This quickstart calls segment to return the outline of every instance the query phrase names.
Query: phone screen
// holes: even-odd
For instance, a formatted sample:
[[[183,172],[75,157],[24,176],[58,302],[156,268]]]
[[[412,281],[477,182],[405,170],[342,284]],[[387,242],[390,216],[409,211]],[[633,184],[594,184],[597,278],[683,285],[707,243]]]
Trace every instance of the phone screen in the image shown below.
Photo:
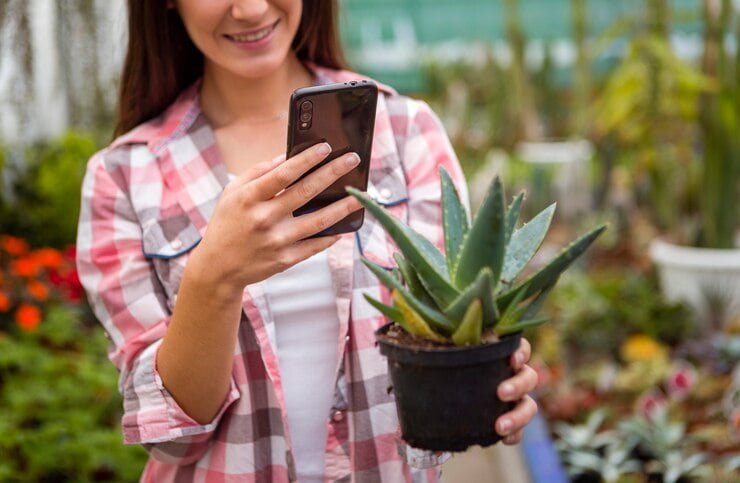
[[[340,178],[328,188],[294,212],[294,216],[299,216],[319,209],[347,196],[345,186],[352,186],[362,190],[367,189],[377,98],[377,85],[368,81],[355,81],[351,82],[304,88],[297,90],[291,98],[287,156],[291,157],[309,147],[321,142],[328,142],[332,148],[330,155],[321,163],[304,174],[301,179],[330,161],[350,151],[356,151],[362,161],[357,167]],[[355,231],[363,224],[364,210],[359,210],[326,230],[313,236],[322,236]]]

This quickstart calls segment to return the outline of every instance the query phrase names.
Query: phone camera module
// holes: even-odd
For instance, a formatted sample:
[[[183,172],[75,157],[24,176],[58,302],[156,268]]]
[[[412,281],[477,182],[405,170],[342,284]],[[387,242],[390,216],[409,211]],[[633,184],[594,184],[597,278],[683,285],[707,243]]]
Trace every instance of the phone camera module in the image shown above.
[[[300,104],[299,121],[299,130],[306,130],[310,129],[313,115],[313,104],[310,100],[305,100]]]
[[[305,111],[309,111],[311,110],[313,105],[311,101],[305,100],[301,105],[301,110],[305,112]]]

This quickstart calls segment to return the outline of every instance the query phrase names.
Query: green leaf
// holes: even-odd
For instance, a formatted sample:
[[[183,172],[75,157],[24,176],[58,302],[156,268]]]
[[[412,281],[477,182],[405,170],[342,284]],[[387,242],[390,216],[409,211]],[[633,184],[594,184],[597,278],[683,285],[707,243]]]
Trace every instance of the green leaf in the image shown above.
[[[497,327],[496,332],[499,336],[503,336],[522,331],[526,329],[538,326],[550,320],[550,316],[545,316],[537,318],[531,319],[521,320],[513,324],[506,327]]]
[[[381,224],[389,235],[395,242],[405,257],[415,268],[422,283],[439,306],[446,306],[457,296],[457,292],[451,283],[445,267],[438,267],[439,258],[434,253],[440,254],[434,245],[420,235],[404,225],[373,200],[357,189],[348,186],[347,192],[356,197],[360,202]],[[442,264],[444,260],[442,256]]]
[[[361,257],[361,261],[376,275],[382,284],[392,290],[398,290],[404,297],[412,308],[424,318],[426,322],[437,330],[446,334],[450,334],[454,331],[455,327],[442,313],[424,303],[411,294],[401,283],[392,276],[382,267],[376,264],[365,257]]]
[[[435,332],[426,322],[423,317],[418,314],[410,305],[404,295],[398,290],[393,290],[392,295],[393,300],[400,311],[405,321],[406,325],[404,329],[411,334],[430,340],[437,342],[446,342],[445,338]]]
[[[520,302],[526,298],[525,295],[529,286],[526,285],[521,287],[520,287],[512,299],[505,308],[496,326],[497,333],[501,329],[505,328],[508,326],[512,325],[521,318],[523,310],[518,307]]]
[[[539,248],[546,235],[553,217],[555,209],[554,203],[548,207],[519,229],[514,232],[506,248],[503,270],[501,275],[502,283],[509,284],[513,282],[516,277],[531,259]]]
[[[413,267],[400,253],[397,252],[393,255],[396,262],[406,284],[413,295],[423,302],[431,306],[436,306],[435,302],[430,296],[418,277],[418,275]]]
[[[482,305],[480,300],[474,299],[465,313],[461,324],[452,336],[452,339],[456,346],[473,345],[480,344],[481,340],[482,322]]]
[[[521,207],[523,201],[524,195],[523,191],[516,196],[508,208],[506,214],[506,233],[505,237],[508,243],[515,229],[520,215]]]
[[[469,285],[453,303],[442,311],[454,323],[459,323],[463,318],[466,311],[474,299],[478,299],[482,302],[483,318],[483,325],[486,327],[494,326],[500,316],[493,298],[493,277],[490,268],[484,268],[473,283]]]
[[[454,277],[454,270],[459,254],[461,247],[469,228],[467,214],[461,202],[457,191],[451,178],[443,166],[439,168],[441,181],[442,201],[442,215],[447,265],[450,276]]]
[[[504,194],[500,178],[497,176],[491,184],[487,195],[480,208],[466,237],[454,274],[455,286],[460,287],[467,287],[475,278],[483,267],[489,267],[493,275],[494,284],[497,284],[502,269],[505,250]]]
[[[524,297],[526,299],[545,287],[553,284],[560,274],[570,266],[591,244],[606,228],[606,225],[600,225],[575,241],[567,247],[546,266],[516,288],[512,289],[498,297],[497,301],[499,309],[503,306],[508,306],[511,301],[522,287],[527,287]]]
[[[379,301],[373,298],[367,294],[363,294],[364,298],[375,308],[382,314],[389,318],[390,320],[398,323],[403,326],[404,321],[402,315],[400,311],[394,307],[386,305]]]

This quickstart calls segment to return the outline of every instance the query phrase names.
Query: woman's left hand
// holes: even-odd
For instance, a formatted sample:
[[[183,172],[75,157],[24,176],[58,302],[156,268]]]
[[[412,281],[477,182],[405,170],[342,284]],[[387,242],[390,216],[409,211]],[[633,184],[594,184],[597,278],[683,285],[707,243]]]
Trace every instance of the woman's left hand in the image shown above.
[[[504,437],[503,443],[509,445],[518,444],[522,439],[522,428],[532,420],[538,411],[537,403],[527,394],[536,388],[538,377],[536,371],[527,364],[531,355],[531,344],[522,337],[519,349],[511,355],[511,363],[516,373],[513,377],[502,382],[498,388],[498,396],[503,401],[518,401],[516,407],[511,411],[504,414],[497,419],[495,423],[496,432]]]

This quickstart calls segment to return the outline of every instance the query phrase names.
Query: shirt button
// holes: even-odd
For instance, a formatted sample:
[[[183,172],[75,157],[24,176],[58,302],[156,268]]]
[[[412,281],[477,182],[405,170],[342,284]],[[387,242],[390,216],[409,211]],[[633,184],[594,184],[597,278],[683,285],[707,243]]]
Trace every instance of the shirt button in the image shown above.
[[[343,411],[339,410],[335,410],[332,414],[331,417],[334,422],[339,422],[343,420],[344,419],[344,415]]]
[[[183,242],[178,238],[177,238],[173,240],[172,241],[170,245],[174,250],[178,250],[183,247]]]
[[[386,188],[382,188],[379,193],[379,197],[384,201],[386,201],[390,199],[392,195],[392,193],[390,189]]]
[[[346,341],[344,342],[349,342],[350,338],[350,337],[351,336],[347,335],[344,340]]]

